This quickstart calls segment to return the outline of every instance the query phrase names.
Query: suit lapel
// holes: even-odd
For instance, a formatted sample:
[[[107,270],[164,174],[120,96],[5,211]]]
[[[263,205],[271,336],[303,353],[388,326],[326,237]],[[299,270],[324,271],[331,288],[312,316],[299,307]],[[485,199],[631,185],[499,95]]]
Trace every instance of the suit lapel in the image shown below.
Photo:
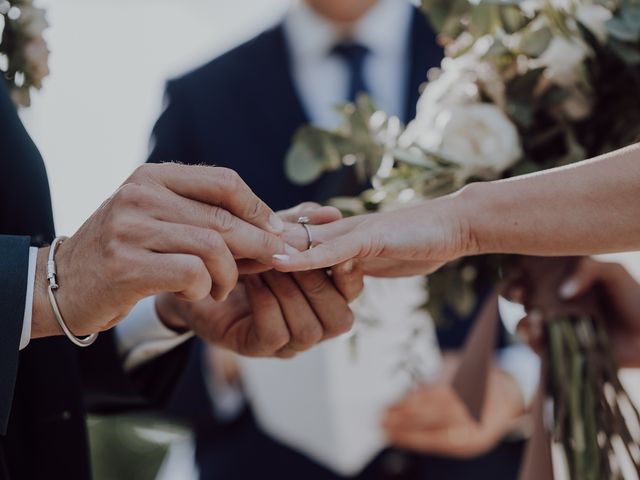
[[[301,126],[309,122],[309,118],[304,110],[293,81],[289,54],[284,31],[281,24],[264,33],[264,38],[256,52],[255,59],[257,66],[255,70],[261,72],[261,76],[257,81],[253,81],[250,89],[255,97],[252,105],[257,111],[256,117],[265,122],[259,128],[266,133],[265,139],[280,153],[287,148],[291,141],[293,133]]]
[[[409,52],[409,69],[406,104],[405,105],[405,113],[403,121],[407,122],[415,118],[416,112],[416,105],[422,89],[422,85],[426,82],[426,75],[429,69],[439,66],[444,54],[443,50],[437,42],[437,36],[433,29],[426,18],[419,9],[414,8],[410,29]]]

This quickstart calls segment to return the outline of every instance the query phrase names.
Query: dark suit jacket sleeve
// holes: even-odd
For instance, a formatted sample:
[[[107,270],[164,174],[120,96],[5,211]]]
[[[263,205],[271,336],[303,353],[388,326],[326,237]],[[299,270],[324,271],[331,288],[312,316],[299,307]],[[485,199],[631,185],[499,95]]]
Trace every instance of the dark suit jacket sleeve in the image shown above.
[[[86,407],[93,413],[114,413],[126,410],[156,409],[163,408],[172,395],[178,380],[184,370],[193,344],[191,340],[130,372],[125,372],[122,364],[118,359],[115,334],[111,331],[101,334],[94,345],[81,351],[81,365]]]
[[[11,410],[17,371],[20,339],[23,325],[28,273],[30,237],[2,236],[0,235],[0,395],[0,432],[5,432]]]
[[[154,127],[151,140],[151,149],[148,161],[150,163],[181,162],[194,163],[195,155],[195,150],[192,145],[187,143],[187,139],[192,138],[189,134],[189,116],[183,112],[189,107],[183,102],[173,101],[179,95],[176,82],[169,82],[166,87],[165,98],[165,108]]]

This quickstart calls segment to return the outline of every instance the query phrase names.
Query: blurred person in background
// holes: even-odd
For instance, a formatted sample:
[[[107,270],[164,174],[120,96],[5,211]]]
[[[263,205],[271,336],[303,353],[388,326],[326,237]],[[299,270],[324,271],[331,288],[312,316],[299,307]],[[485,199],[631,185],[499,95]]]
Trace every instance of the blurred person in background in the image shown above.
[[[440,64],[443,53],[425,17],[407,2],[398,0],[309,0],[295,4],[280,24],[192,72],[167,84],[167,106],[154,128],[150,162],[173,160],[187,163],[194,160],[234,167],[262,199],[278,210],[308,199],[322,203],[338,195],[353,195],[367,187],[358,184],[352,172],[346,169],[328,174],[309,186],[296,186],[287,179],[282,165],[296,129],[310,122],[324,128],[336,128],[339,117],[333,108],[343,101],[353,101],[359,92],[369,93],[380,108],[406,122],[414,117],[420,88],[429,69]],[[537,386],[538,360],[522,345],[509,345],[504,331],[483,425],[475,425],[447,383],[447,375],[437,384],[423,387],[389,410],[383,424],[394,448],[384,451],[357,479],[423,478],[427,479],[514,478],[519,466],[522,442],[501,442],[517,418],[522,415]],[[247,479],[276,475],[281,479],[339,479],[337,475],[265,435],[256,424],[242,392],[241,378],[231,356],[202,347],[194,356],[176,394],[174,410],[192,423],[196,438],[196,459],[202,478]],[[480,305],[469,318],[451,318],[450,328],[439,331],[440,347],[452,352],[461,347]],[[452,371],[456,363],[455,353],[445,361],[445,370]]]

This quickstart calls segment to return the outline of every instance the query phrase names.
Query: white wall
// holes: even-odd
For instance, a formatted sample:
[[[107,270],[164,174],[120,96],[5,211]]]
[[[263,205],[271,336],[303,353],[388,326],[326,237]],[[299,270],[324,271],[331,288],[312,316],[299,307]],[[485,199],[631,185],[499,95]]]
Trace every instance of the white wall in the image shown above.
[[[122,182],[135,166],[145,160],[150,130],[161,109],[164,82],[168,78],[206,61],[276,21],[290,0],[40,0],[40,4],[48,8],[51,27],[47,34],[52,53],[50,63],[52,74],[46,81],[44,90],[35,95],[32,108],[23,112],[23,119],[42,152],[48,167],[52,189],[57,229],[60,234],[72,234],[90,214]]]

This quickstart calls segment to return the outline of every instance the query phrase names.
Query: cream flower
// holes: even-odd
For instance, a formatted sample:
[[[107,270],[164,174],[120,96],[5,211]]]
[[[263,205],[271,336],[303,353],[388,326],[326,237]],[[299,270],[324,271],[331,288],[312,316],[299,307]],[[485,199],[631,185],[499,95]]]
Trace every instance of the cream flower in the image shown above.
[[[587,57],[590,53],[588,46],[580,39],[576,37],[570,39],[562,36],[554,36],[545,52],[538,59],[531,61],[531,66],[535,68],[540,67],[546,67],[545,75],[549,80],[561,86],[567,87],[575,85],[579,80],[582,66]]]
[[[462,167],[461,180],[475,175],[485,178],[494,178],[517,162],[523,156],[517,128],[496,105],[484,103],[475,103],[441,108],[431,116],[432,124],[428,125],[423,122],[412,122],[407,129],[407,135],[419,146],[440,155]]]
[[[608,35],[607,23],[613,16],[611,11],[601,5],[580,3],[577,7],[575,13],[577,20],[593,33],[600,43],[605,43]]]

